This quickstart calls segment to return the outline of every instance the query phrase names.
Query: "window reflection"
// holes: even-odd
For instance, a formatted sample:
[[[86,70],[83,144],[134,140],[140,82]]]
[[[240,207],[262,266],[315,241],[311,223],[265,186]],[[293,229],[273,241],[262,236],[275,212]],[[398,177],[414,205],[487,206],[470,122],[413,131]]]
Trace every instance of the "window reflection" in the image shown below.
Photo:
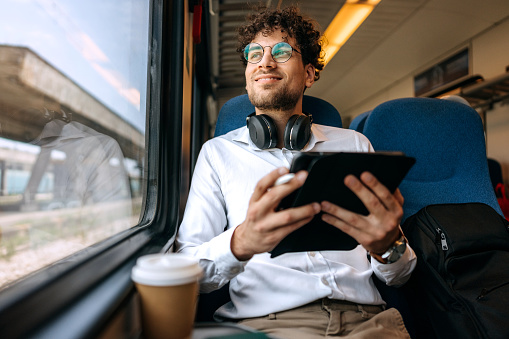
[[[140,0],[125,1],[99,0],[80,2],[69,0],[6,0],[0,12],[0,288],[40,268],[137,224],[141,214],[145,137],[148,36],[148,1]]]

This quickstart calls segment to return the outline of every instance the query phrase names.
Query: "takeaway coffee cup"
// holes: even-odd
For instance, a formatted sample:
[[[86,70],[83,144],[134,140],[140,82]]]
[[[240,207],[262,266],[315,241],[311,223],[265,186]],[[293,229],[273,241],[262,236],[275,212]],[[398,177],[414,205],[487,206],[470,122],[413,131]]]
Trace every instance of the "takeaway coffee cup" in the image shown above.
[[[197,259],[180,254],[173,253],[171,254],[157,254],[147,255],[139,258],[132,270],[132,279],[140,295],[143,338],[148,339],[156,339],[160,338],[173,339],[191,338],[199,290],[199,280],[202,274],[202,270]]]

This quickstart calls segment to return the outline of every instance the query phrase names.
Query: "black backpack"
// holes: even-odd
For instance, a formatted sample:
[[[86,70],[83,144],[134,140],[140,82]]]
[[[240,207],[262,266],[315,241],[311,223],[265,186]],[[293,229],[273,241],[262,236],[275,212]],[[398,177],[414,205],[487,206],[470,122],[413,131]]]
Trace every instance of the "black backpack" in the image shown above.
[[[509,338],[509,223],[488,205],[476,203],[466,204],[447,204],[427,206],[406,220],[402,227],[410,245],[416,253],[418,259],[416,268],[407,284],[402,287],[403,292],[408,301],[415,328],[412,332],[419,338]]]

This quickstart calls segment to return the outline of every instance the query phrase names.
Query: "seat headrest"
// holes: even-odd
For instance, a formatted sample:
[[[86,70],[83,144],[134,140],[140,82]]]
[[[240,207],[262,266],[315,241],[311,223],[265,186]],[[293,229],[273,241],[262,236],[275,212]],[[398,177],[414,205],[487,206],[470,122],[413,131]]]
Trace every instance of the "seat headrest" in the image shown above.
[[[456,95],[445,95],[447,96],[440,97],[440,99],[453,101],[464,104],[468,106],[471,106],[469,102],[467,100],[460,96]]]
[[[356,131],[362,133],[364,128],[365,123],[371,112],[372,111],[368,111],[363,113],[362,113],[355,117],[351,122],[348,128]]]

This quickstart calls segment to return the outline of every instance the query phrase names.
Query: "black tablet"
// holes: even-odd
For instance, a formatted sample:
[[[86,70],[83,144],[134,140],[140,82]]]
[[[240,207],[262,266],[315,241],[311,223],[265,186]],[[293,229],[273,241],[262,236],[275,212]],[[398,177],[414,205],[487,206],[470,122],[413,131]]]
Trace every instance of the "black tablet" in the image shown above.
[[[309,174],[303,186],[281,201],[279,209],[301,206],[313,202],[329,201],[337,205],[360,214],[367,215],[368,211],[361,201],[350,189],[344,185],[344,179],[349,173],[359,177],[361,173],[368,171],[372,174],[393,193],[415,162],[414,158],[406,156],[400,152],[349,153],[345,152],[339,153],[318,153],[309,152],[296,154],[289,172],[295,173],[301,170],[307,170]],[[314,251],[327,250],[352,250],[358,245],[357,241],[345,233],[321,220],[321,214],[317,214],[311,222],[290,234],[285,238],[270,252],[272,258],[288,252]]]

